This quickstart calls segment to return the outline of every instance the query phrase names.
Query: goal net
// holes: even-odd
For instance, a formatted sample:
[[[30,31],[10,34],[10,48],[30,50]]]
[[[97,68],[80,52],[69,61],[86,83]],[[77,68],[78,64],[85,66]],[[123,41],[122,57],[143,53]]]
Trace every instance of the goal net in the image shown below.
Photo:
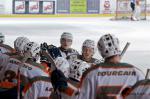
[[[118,20],[122,20],[125,19],[123,20],[130,19],[131,19],[132,10],[130,6],[130,0],[117,0],[116,3],[116,4],[115,19]],[[147,1],[146,0],[142,0],[140,1],[141,15],[140,16],[141,20],[146,20],[146,13],[147,11],[146,7]]]

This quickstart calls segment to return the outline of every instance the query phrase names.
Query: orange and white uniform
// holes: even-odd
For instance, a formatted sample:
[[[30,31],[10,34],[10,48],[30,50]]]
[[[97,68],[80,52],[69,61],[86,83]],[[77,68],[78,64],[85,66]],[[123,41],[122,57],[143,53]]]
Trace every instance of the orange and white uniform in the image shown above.
[[[113,99],[122,99],[121,93],[124,88],[129,86],[133,86],[137,81],[144,79],[144,75],[140,70],[129,64],[123,63],[111,64],[113,63],[102,63],[98,65],[93,67],[90,69],[88,71],[84,76],[83,79],[80,92],[78,99]]]
[[[1,75],[1,79],[0,77],[1,82],[5,83],[8,82],[12,83],[13,85],[12,87],[9,86],[9,88],[12,88],[15,84],[16,86],[17,85],[17,81],[18,69],[20,70],[20,75],[21,85],[24,86],[24,92],[23,90],[24,99],[36,99],[40,97],[49,97],[51,93],[52,92],[45,93],[45,95],[44,92],[45,88],[43,87],[48,87],[43,85],[49,85],[50,88],[47,89],[51,89],[52,87],[51,82],[49,80],[41,79],[37,79],[36,82],[31,79],[33,79],[37,77],[42,78],[40,77],[45,77],[49,78],[49,74],[48,74],[38,67],[34,66],[33,64],[25,63],[21,63],[20,60],[16,59],[4,54],[0,54],[1,58],[0,56],[0,65],[1,69],[0,73]],[[0,86],[1,88],[5,88],[5,87],[7,88],[8,86]],[[43,93],[43,94],[37,94],[39,93]],[[0,85],[4,85],[6,84],[2,84]],[[35,91],[36,89],[36,93],[34,93]],[[30,86],[27,85],[30,84]],[[32,84],[31,82],[32,80]],[[41,86],[42,85],[44,86]]]
[[[149,99],[150,95],[150,80],[148,79],[144,79],[146,80],[142,80],[138,82],[133,86],[131,88],[129,91],[131,92],[126,96],[125,97],[124,99]]]

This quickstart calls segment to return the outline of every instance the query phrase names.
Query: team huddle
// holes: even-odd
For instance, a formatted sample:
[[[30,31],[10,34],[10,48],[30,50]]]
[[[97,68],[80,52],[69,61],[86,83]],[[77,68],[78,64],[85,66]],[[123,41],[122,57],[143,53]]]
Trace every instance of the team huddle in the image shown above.
[[[95,41],[90,39],[85,40],[82,45],[82,50],[81,54],[76,50],[71,47],[73,40],[73,35],[67,32],[63,32],[61,36],[60,41],[60,47],[45,43],[39,44],[35,42],[31,41],[26,37],[18,37],[14,42],[14,47],[4,44],[5,37],[1,32],[0,35],[0,96],[1,99],[149,99],[150,92],[149,83],[150,85],[150,80],[146,79],[144,74],[141,70],[134,66],[130,64],[121,62],[121,52],[118,38],[111,34],[102,35],[99,40],[96,47]],[[97,59],[92,56],[95,54],[97,48],[99,52],[103,59]]]

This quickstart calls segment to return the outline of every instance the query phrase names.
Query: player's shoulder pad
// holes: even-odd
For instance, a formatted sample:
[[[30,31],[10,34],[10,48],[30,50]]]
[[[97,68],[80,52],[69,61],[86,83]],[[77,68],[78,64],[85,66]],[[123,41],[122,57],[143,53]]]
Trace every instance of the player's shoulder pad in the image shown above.
[[[98,69],[99,67],[99,65],[92,65],[91,67],[86,70],[83,74],[81,79],[85,78],[87,75],[88,74],[92,71]]]

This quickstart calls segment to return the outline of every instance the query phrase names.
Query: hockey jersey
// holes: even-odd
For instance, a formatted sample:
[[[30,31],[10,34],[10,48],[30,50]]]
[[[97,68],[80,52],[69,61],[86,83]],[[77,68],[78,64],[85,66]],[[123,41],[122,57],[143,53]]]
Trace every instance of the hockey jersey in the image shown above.
[[[49,82],[51,82],[50,77],[41,76],[37,76],[33,78],[29,81],[29,82],[25,87],[23,91],[23,98],[26,99],[49,99],[50,96],[53,90],[52,84]]]
[[[60,47],[59,47],[62,57],[67,58],[67,56],[74,55],[78,55],[79,53],[74,49],[70,48],[66,50]]]
[[[150,97],[149,98],[150,92],[150,80],[148,79],[144,80],[142,80],[138,82],[132,87],[131,88],[130,94],[125,97],[124,99],[149,99]]]
[[[32,65],[28,63],[21,63],[18,59],[10,57],[10,56],[4,54],[0,54],[1,58],[0,56],[0,64],[1,70],[0,72],[1,76],[0,81],[1,79],[1,83],[10,82],[14,84],[17,84],[17,82],[18,68],[20,71],[20,75],[21,85],[26,89],[26,93],[25,91],[24,94],[25,96],[27,91],[29,95],[30,94],[32,93],[30,93],[31,91],[28,92],[28,91],[32,85],[30,87],[26,88],[26,87],[30,82],[30,80],[38,76],[39,76],[49,77],[49,75],[43,71],[43,70],[38,67]],[[51,82],[43,81],[41,82],[39,82],[43,84],[44,83],[51,85]],[[9,88],[7,87],[9,86],[0,86],[2,88]],[[34,85],[32,86],[37,85],[36,88],[39,84],[38,82],[38,84],[31,83]],[[43,89],[38,89],[40,90],[35,90],[38,92],[42,90]],[[51,95],[49,94],[51,93],[47,94],[49,95],[45,94],[46,96],[46,97]],[[38,95],[34,95],[31,97],[36,97]],[[34,87],[33,89],[32,87],[32,91],[35,91]],[[43,93],[42,97],[44,95]],[[9,87],[10,88],[11,88],[11,86]],[[34,99],[36,98],[31,98]]]
[[[101,62],[101,61],[95,58],[92,58],[88,61],[86,61],[88,64],[93,65],[100,64]],[[83,57],[82,55],[78,55],[78,59],[85,61]]]
[[[122,99],[121,93],[124,88],[129,86],[133,86],[137,81],[144,79],[144,75],[140,70],[129,64],[123,63],[114,64],[110,63],[102,63],[100,64],[95,66],[88,70],[83,76],[83,80],[82,82],[80,94],[78,99]]]

